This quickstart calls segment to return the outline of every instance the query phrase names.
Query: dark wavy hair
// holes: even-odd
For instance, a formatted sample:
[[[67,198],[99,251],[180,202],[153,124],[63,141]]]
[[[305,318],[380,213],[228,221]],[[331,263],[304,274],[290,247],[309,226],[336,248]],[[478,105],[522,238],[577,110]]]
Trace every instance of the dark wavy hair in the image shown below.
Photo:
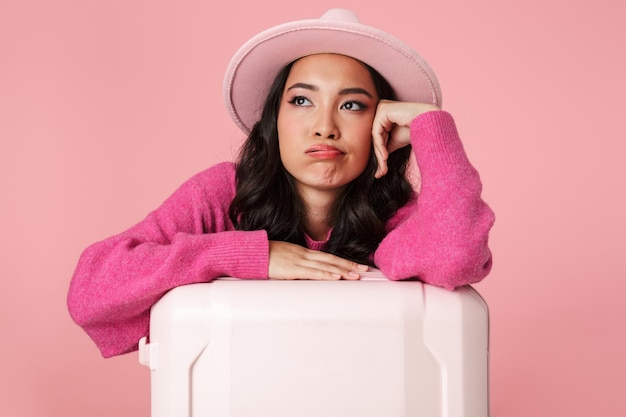
[[[229,215],[237,230],[265,230],[270,240],[284,241],[306,246],[304,225],[306,214],[303,203],[297,193],[293,177],[285,170],[280,158],[277,125],[277,118],[283,91],[293,63],[284,67],[276,77],[269,91],[260,120],[256,123],[240,151],[236,165],[236,194],[230,206]],[[363,172],[351,182],[344,193],[335,203],[332,218],[334,226],[325,251],[350,260],[365,264],[372,264],[371,256],[385,235],[385,222],[411,198],[412,188],[406,176],[406,172],[411,153],[411,147],[407,146],[390,154],[388,160],[388,173],[378,180],[374,176],[378,166],[372,149],[368,164]],[[379,99],[396,99],[390,84],[374,69],[366,65],[372,77]]]

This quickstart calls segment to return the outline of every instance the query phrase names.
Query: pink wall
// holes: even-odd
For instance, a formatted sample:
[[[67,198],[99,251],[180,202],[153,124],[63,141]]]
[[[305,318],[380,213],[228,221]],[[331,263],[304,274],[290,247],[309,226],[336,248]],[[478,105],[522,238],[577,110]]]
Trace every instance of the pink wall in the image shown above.
[[[492,318],[492,409],[494,417],[626,416],[622,385],[626,374],[624,309],[626,288],[626,192],[624,115],[626,94],[624,52],[626,6],[620,1],[543,0],[510,3],[497,0],[409,2],[391,0],[372,6],[360,1],[294,3],[284,0],[238,2],[141,0],[92,1],[76,0],[0,0],[0,231],[0,256],[4,283],[0,296],[0,416],[149,416],[149,371],[138,364],[136,354],[105,360],[65,312],[65,293],[78,255],[86,245],[130,226],[163,200],[181,181],[212,163],[231,158],[241,138],[223,110],[221,92],[222,72],[235,49],[256,31],[290,19],[315,17],[333,5],[356,8],[362,21],[385,29],[414,45],[438,72],[444,91],[444,107],[455,115],[471,159],[482,173],[486,198],[499,216],[491,238],[496,264],[490,277],[476,287],[490,303]]]

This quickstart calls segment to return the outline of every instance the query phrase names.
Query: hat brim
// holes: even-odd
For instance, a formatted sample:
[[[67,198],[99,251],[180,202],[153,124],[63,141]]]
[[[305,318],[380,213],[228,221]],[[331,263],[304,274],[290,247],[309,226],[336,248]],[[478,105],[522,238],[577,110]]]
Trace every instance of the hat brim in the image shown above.
[[[239,127],[247,134],[260,118],[263,106],[270,87],[275,77],[285,65],[302,57],[320,53],[334,53],[353,57],[377,70],[389,83],[394,90],[397,100],[430,103],[441,107],[441,89],[435,74],[425,60],[410,47],[398,39],[378,29],[355,22],[313,19],[286,23],[260,33],[244,44],[235,54],[227,68],[224,80],[224,97],[228,112]]]

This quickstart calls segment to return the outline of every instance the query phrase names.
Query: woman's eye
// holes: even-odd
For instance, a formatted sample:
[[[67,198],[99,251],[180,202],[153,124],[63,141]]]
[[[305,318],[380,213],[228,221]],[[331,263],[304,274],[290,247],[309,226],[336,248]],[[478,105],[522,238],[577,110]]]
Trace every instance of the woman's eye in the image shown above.
[[[307,106],[311,104],[309,100],[305,97],[301,96],[297,96],[295,97],[288,102],[297,106]]]
[[[358,111],[363,110],[367,107],[365,105],[359,102],[354,101],[345,102],[342,106],[343,109],[351,111]]]

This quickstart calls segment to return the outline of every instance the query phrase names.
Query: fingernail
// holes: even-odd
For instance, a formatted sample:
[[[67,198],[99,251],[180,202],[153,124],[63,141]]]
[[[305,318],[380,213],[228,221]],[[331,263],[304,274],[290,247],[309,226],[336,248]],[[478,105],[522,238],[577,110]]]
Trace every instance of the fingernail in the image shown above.
[[[368,271],[369,267],[367,265],[359,264],[357,265],[357,269],[358,269],[362,271]]]

